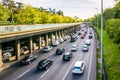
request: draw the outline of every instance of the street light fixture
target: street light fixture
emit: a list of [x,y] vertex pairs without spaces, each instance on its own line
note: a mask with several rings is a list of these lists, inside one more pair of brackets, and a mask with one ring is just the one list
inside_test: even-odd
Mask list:
[[101,58],[101,62],[100,75],[100,80],[102,80],[103,76],[103,0],[101,0],[101,39],[100,50]]

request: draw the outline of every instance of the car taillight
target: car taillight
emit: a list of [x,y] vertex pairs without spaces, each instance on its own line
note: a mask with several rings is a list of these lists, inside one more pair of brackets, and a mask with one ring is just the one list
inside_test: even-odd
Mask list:
[[22,60],[18,60],[21,62],[22,62]]

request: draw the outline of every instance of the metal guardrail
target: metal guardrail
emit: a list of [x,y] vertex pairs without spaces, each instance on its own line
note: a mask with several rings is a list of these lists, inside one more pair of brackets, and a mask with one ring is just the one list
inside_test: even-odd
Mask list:
[[26,31],[33,30],[42,29],[47,28],[51,28],[63,26],[68,27],[68,26],[72,26],[80,24],[81,23],[66,23],[62,24],[45,24],[31,25],[22,25],[8,26],[0,26],[0,34],[6,34],[16,32]]

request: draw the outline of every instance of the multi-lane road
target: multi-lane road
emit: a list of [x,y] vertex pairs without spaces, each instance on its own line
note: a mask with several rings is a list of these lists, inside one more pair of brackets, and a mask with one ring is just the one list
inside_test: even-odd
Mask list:
[[[79,37],[75,42],[70,42],[70,39],[64,42],[58,46],[53,48],[50,52],[46,53],[41,53],[43,52],[38,51],[35,53],[38,57],[38,59],[29,65],[23,66],[22,66],[18,63],[12,67],[7,70],[4,71],[0,73],[0,80],[96,80],[96,39],[94,33],[93,34],[92,33],[93,37],[91,40],[91,45],[89,46],[89,50],[88,52],[84,52],[82,51],[82,47],[85,43],[85,39],[86,41],[88,38],[89,32],[83,40],[82,38],[81,40],[80,35],[75,34]],[[73,58],[69,61],[63,61],[62,59],[63,55],[55,55],[55,52],[57,48],[63,47],[65,48],[65,52],[70,52],[71,47],[73,44],[78,45],[78,49],[79,48],[76,52],[72,52],[73,54]],[[77,61],[80,60],[85,61],[85,70],[84,74],[80,75],[76,75],[72,74],[72,68],[76,60]],[[45,59],[43,58],[51,59],[53,62],[53,64],[49,69],[45,70],[37,70],[36,66],[40,60]]]

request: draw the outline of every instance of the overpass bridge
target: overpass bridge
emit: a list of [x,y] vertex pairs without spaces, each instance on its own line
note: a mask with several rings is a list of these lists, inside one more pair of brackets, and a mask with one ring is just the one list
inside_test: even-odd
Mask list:
[[[34,25],[29,25],[25,26],[21,25],[17,26],[18,25],[14,26],[1,26],[0,29],[0,66],[1,68],[4,63],[5,62],[3,58],[4,50],[6,48],[10,48],[12,50],[12,54],[11,55],[8,59],[9,61],[13,61],[17,60],[21,58],[21,56],[23,56],[27,54],[32,54],[33,51],[39,49],[43,48],[44,46],[51,45],[52,42],[59,39],[60,38],[71,34],[75,31],[80,29],[80,24],[82,23],[70,23],[66,24],[50,24]],[[24,50],[24,51],[21,50],[25,49]]]

